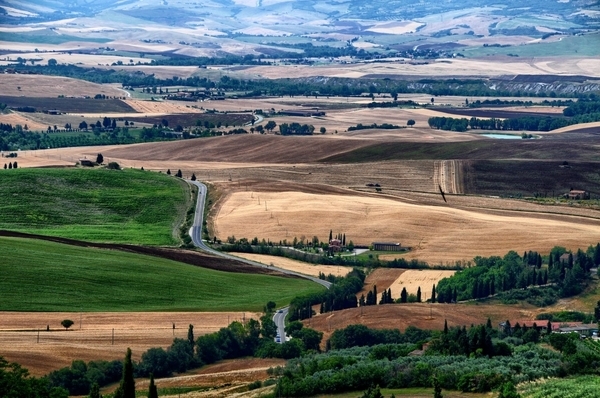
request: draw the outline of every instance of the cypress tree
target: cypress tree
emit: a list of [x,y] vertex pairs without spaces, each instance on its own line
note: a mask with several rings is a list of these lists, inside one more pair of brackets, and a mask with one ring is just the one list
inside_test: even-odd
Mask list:
[[171,175],[171,172],[169,168],[166,173],[167,175]]
[[100,394],[100,390],[99,386],[97,382],[94,382],[91,387],[90,391],[89,398],[102,398],[102,396]]
[[436,302],[436,286],[434,283],[432,289],[431,302],[434,303]]
[[593,261],[596,266],[600,265],[600,243],[597,243],[594,253]]
[[329,241],[330,243],[333,237],[332,232],[332,231],[330,228],[329,237]]
[[150,383],[149,387],[148,398],[158,398],[157,388],[154,381],[154,377],[153,374],[150,374]]
[[393,300],[391,292],[391,288],[388,288],[387,295],[387,303],[393,303]]
[[7,169],[7,164],[5,163],[4,165],[4,169]]
[[193,326],[194,325],[190,324],[188,330],[188,336],[187,334],[188,341],[193,351],[195,344],[193,329]]
[[13,164],[13,169],[17,169],[18,167],[16,160]]
[[10,169],[14,168],[12,166],[12,164],[10,161],[8,164],[8,168]]
[[539,269],[541,268],[542,264],[542,258],[540,254],[538,254],[537,259],[536,267]]
[[419,285],[416,296],[417,298],[417,302],[421,302],[421,289]]
[[123,374],[121,382],[115,393],[114,398],[135,398],[135,383],[133,375],[133,366],[131,358],[131,350],[132,349],[128,348],[123,365]]
[[193,173],[191,177],[191,181],[196,181],[196,177],[194,173]]
[[400,302],[402,303],[406,303],[407,301],[407,293],[406,288],[403,288],[401,292],[400,298]]
[[447,320],[445,318],[444,328],[443,332],[444,334],[448,334],[449,329],[448,328]]

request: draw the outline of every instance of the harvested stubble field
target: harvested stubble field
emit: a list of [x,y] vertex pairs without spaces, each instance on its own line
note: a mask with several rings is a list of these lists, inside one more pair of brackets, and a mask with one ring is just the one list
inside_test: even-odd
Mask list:
[[534,249],[546,253],[558,243],[570,249],[578,249],[600,240],[599,220],[577,217],[546,214],[529,214],[518,211],[487,211],[483,209],[462,209],[441,204],[437,206],[407,203],[389,198],[375,196],[316,194],[289,191],[261,193],[258,205],[258,193],[237,192],[227,196],[215,219],[215,235],[223,238],[233,235],[239,237],[255,237],[257,229],[262,232],[260,238],[276,241],[303,236],[326,236],[329,229],[342,231],[356,244],[368,245],[375,241],[396,241],[413,248],[404,258],[416,258],[434,264],[445,264],[449,262],[469,260],[476,256],[503,255],[510,250],[522,251]]
[[[248,383],[258,380],[265,380],[271,377],[266,373],[270,367],[284,366],[286,361],[281,359],[265,358],[245,358],[221,361],[216,364],[206,366],[198,370],[189,372],[185,375],[155,380],[158,390],[175,387],[204,387],[207,391],[190,392],[184,396],[188,398],[203,397],[224,397],[228,396],[243,397],[259,396],[260,389],[246,392]],[[149,381],[145,379],[136,381],[136,390],[147,391]]]
[[122,97],[126,95],[124,91],[109,85],[103,85],[70,78],[50,76],[38,75],[6,74],[0,74],[0,91],[3,96],[12,96],[37,97],[56,98],[60,95],[71,96],[86,96],[93,97],[97,94],[102,94],[112,97]]
[[394,300],[398,299],[403,288],[406,288],[408,294],[416,294],[419,287],[421,288],[422,300],[425,301],[431,297],[433,284],[437,285],[441,279],[452,276],[457,271],[431,270],[408,270],[400,269],[378,268],[372,272],[367,276],[363,290],[357,294],[357,298],[373,290],[373,286],[377,286],[378,293],[377,302],[381,299],[382,292],[387,289],[391,289],[392,296]]
[[330,266],[324,265],[312,264],[283,257],[267,255],[263,255],[250,253],[231,253],[236,256],[269,265],[273,265],[280,268],[304,274],[318,277],[321,272],[327,275],[331,274],[337,276],[344,276],[352,270],[348,267]]
[[[149,312],[140,313],[124,312],[120,313],[108,312],[81,313],[77,312],[1,312],[0,317],[0,354],[8,360],[16,361],[30,370],[33,375],[39,376],[62,367],[69,366],[73,360],[79,359],[85,361],[122,359],[128,346],[132,349],[134,359],[139,360],[143,352],[152,347],[168,347],[175,338],[187,338],[188,325],[193,324],[195,336],[214,332],[234,321],[243,321],[251,318],[258,319],[261,314],[250,312]],[[67,332],[59,323],[65,319],[72,319],[75,323]],[[45,331],[48,325],[51,332]],[[112,341],[114,328],[114,345]]]
[[29,117],[28,113],[22,113],[12,112],[5,114],[0,114],[0,123],[6,124],[10,124],[14,127],[17,125],[21,125],[22,127],[27,126],[30,131],[42,131],[47,129],[48,125],[39,122],[34,119]]

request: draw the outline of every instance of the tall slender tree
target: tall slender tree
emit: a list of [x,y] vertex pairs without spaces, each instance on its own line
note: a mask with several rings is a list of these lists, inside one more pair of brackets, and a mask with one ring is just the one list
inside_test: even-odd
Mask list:
[[417,298],[417,302],[421,302],[422,301],[421,296],[421,289],[419,285],[416,296]]
[[131,358],[132,353],[130,348],[128,348],[123,365],[123,372],[122,379],[119,386],[115,392],[114,398],[135,398],[135,381],[133,375],[133,364]]
[[158,396],[157,387],[156,387],[153,374],[150,374],[150,383],[149,387],[148,398],[158,398]]

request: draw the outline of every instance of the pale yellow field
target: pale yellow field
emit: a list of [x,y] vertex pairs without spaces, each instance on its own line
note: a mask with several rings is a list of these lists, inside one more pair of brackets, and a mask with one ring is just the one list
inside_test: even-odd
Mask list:
[[332,274],[336,276],[345,276],[352,269],[348,267],[343,267],[311,264],[283,257],[264,255],[249,253],[234,253],[235,256],[266,264],[307,275],[318,277],[320,272],[326,275]]
[[[425,301],[431,297],[433,284],[437,285],[441,279],[452,276],[457,271],[429,270],[406,270],[391,284],[390,288],[392,293],[392,297],[396,299],[400,297],[400,294],[403,288],[406,288],[408,294],[416,294],[419,287],[421,288],[422,301]],[[382,297],[378,297],[379,300]]]
[[[138,360],[143,352],[152,347],[168,347],[174,338],[187,338],[188,326],[194,324],[194,335],[198,336],[217,331],[231,322],[259,318],[261,314],[236,312],[210,313],[183,313],[179,312],[167,313],[41,313],[1,312],[0,317],[0,355],[11,361],[16,361],[36,375],[42,375],[52,370],[69,365],[75,358],[86,361],[102,359],[106,360],[121,359],[128,347],[132,349],[134,358]],[[59,323],[65,319],[72,319],[75,323],[67,332]],[[114,344],[111,343],[114,328]],[[46,326],[50,326],[50,332],[46,331]]]
[[554,61],[543,64],[544,60],[536,59],[532,61],[520,60],[511,62],[507,61],[499,62],[493,60],[473,59],[459,59],[439,60],[425,64],[413,64],[409,62],[388,63],[375,65],[371,63],[367,64],[339,65],[332,65],[316,67],[310,66],[258,66],[246,69],[245,73],[256,74],[264,77],[273,78],[323,76],[345,77],[351,72],[362,76],[370,74],[448,76],[493,76],[523,74],[567,74],[580,73],[596,77],[600,76],[600,59],[593,59],[583,58]]
[[59,95],[72,96],[89,96],[93,97],[97,94],[103,94],[112,97],[126,97],[125,92],[109,85],[102,85],[85,81],[63,77],[36,75],[6,74],[0,74],[0,94],[10,96],[43,97],[48,97],[55,98]]
[[27,126],[30,131],[45,130],[49,126],[39,122],[27,116],[27,113],[20,113],[12,112],[5,114],[0,114],[0,123],[16,125]]
[[215,234],[222,238],[232,235],[251,238],[260,233],[258,237],[277,241],[296,237],[318,235],[321,239],[326,237],[329,230],[342,231],[356,244],[368,245],[375,241],[394,241],[413,248],[405,258],[416,258],[434,264],[445,264],[460,260],[470,260],[476,256],[504,255],[510,250],[522,251],[535,250],[545,253],[559,243],[569,249],[576,249],[600,241],[600,220],[581,217],[546,214],[526,214],[509,210],[461,209],[443,205],[436,206],[415,204],[374,196],[313,194],[296,192],[260,192],[260,205],[258,201],[259,193],[236,192],[227,197],[215,218]]

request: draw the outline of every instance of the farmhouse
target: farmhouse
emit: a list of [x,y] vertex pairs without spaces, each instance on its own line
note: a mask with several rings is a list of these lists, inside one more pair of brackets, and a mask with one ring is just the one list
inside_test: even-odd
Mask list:
[[333,252],[337,252],[341,251],[342,247],[342,241],[338,239],[331,239],[329,243],[329,247]]
[[400,243],[380,242],[373,242],[372,247],[373,245],[373,250],[378,251],[400,251],[401,247]]
[[590,196],[589,192],[582,190],[570,190],[570,192],[566,195],[568,199],[579,200],[585,199],[589,199],[591,197]]

